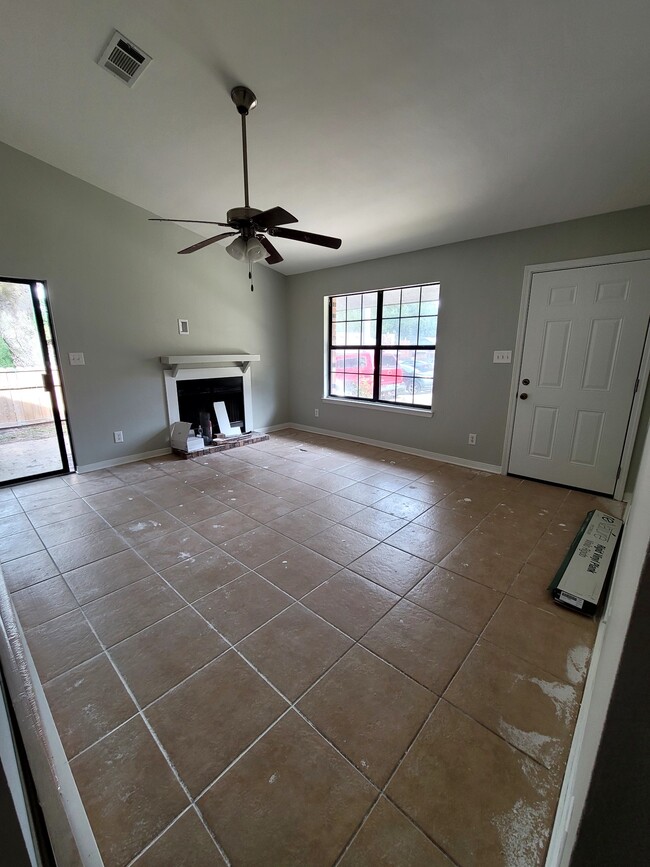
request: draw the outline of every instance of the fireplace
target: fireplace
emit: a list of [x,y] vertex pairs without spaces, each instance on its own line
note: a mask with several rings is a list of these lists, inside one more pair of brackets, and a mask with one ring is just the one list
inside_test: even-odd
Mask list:
[[177,381],[177,390],[180,421],[190,422],[195,431],[200,423],[206,431],[205,416],[209,416],[212,424],[212,430],[215,434],[220,431],[214,409],[214,402],[223,401],[232,427],[240,426],[242,432],[247,431],[244,406],[243,376],[234,377],[210,378]]
[[260,360],[259,355],[237,355],[189,356],[165,356],[160,359],[165,368],[164,377],[169,423],[180,421],[190,422],[195,429],[199,425],[199,412],[209,412],[214,435],[219,431],[213,405],[215,401],[222,401],[226,404],[231,426],[240,426],[243,432],[254,428],[250,362]]

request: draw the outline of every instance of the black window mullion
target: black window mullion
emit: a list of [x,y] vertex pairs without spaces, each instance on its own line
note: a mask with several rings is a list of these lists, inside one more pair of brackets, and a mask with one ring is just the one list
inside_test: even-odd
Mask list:
[[378,291],[377,306],[376,334],[375,345],[375,367],[373,383],[373,401],[378,401],[380,394],[381,358],[381,340],[383,316],[383,291]]
[[332,393],[332,361],[333,339],[333,298],[329,297],[329,314],[328,337],[328,357],[327,361],[328,377],[328,388],[327,393],[330,397]]

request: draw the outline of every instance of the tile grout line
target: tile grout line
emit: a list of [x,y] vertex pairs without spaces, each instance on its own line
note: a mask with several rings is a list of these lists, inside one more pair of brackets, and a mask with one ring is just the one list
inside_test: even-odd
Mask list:
[[[339,659],[338,659],[324,672],[323,673],[320,678],[316,681],[302,694],[297,698],[293,704],[292,703],[288,709],[283,713],[281,717],[277,718],[279,719],[277,720],[268,728],[271,728],[282,718],[292,709],[293,705],[299,701],[311,690],[320,680],[321,679],[326,676],[334,665],[340,660],[341,657],[339,657]],[[283,610],[285,611],[294,606],[295,604],[299,604],[300,605],[307,610],[311,611],[311,609],[308,609],[306,605],[305,606],[302,600],[304,597],[299,598],[301,599],[296,599],[294,598],[291,604],[286,608]],[[324,583],[337,575],[345,568],[349,568],[349,564],[348,563],[348,567],[342,566],[341,569],[338,570],[338,572],[334,573],[334,575],[327,579],[325,579],[325,581],[318,585],[316,586],[320,586]],[[363,637],[362,635],[359,639],[354,640],[353,638],[353,643],[351,647],[346,650],[345,653],[346,653],[354,647],[354,645],[360,643],[361,639],[362,638],[364,637],[366,633],[365,632]],[[180,597],[184,600],[182,601],[191,608],[193,608],[193,604],[191,603],[187,603],[187,600],[183,599],[185,598],[174,589],[176,588],[171,587],[172,590],[178,594],[176,595],[182,596]],[[399,597],[394,604],[390,609],[387,609],[390,611],[394,605],[398,604],[398,603],[401,599],[406,597],[406,594],[402,594],[404,595],[399,595]],[[478,641],[482,636],[484,631],[487,626],[487,623],[485,628],[484,626],[484,628],[482,632],[477,638],[472,648],[476,646],[476,643],[478,643]],[[409,747],[402,758],[398,764],[398,766],[396,767],[394,772],[396,772],[397,769],[403,760],[403,759],[410,748],[410,745]],[[306,508],[309,510],[308,508],[309,504],[306,504],[302,506],[300,505],[296,505],[296,509],[305,508]],[[263,576],[258,576],[260,577],[268,583],[275,587],[276,585],[272,584],[274,583],[270,581]],[[209,623],[210,622],[206,620],[206,621],[211,628],[220,635],[220,634],[213,626],[213,625]],[[317,616],[326,623],[328,623],[328,621],[327,621],[315,612],[310,612],[317,615],[315,616]],[[317,731],[318,731],[313,724],[308,720],[304,720],[307,722]],[[249,569],[251,568],[249,567],[245,567],[254,573],[256,568],[260,568],[259,566],[254,569]],[[496,612],[500,607],[502,603],[501,601],[494,612],[496,615]],[[271,621],[267,621],[259,627],[257,628],[259,629],[263,628],[264,625],[267,625],[265,624]],[[411,743],[412,746],[412,744],[418,736],[419,732],[418,732]],[[434,709],[438,705],[439,701],[439,699],[435,702]],[[300,713],[296,707],[296,712],[304,719],[305,719]],[[109,655],[109,651],[106,649],[103,651],[108,655]],[[274,619],[275,617],[275,616],[279,616],[280,613],[283,613],[279,611],[278,615],[276,615],[272,618],[270,619]],[[232,646],[231,644],[232,649],[234,649],[236,650],[234,643]],[[380,540],[375,544],[379,544],[384,540]],[[157,574],[162,578],[156,570],[152,570]],[[169,582],[166,581],[167,580],[163,578],[163,580],[165,580],[168,585],[170,587]],[[371,812],[374,806],[374,803],[372,807],[371,807],[369,812]],[[209,785],[212,786],[216,780],[215,780]],[[429,504],[427,507],[427,511],[430,507],[430,506]],[[167,511],[167,509],[160,509],[163,511]],[[410,519],[412,520],[408,523],[412,523],[414,519]],[[248,661],[247,659],[246,661],[244,657],[242,657],[247,663],[248,663]],[[312,591],[308,591],[311,592],[317,588],[312,588]],[[345,757],[349,764],[353,764],[348,761],[346,757]],[[437,564],[432,564],[432,569],[435,565]],[[375,802],[375,804],[377,803],[378,799],[378,797]],[[391,780],[394,773],[393,773],[390,778]],[[333,626],[333,624],[329,624],[327,625]],[[136,704],[136,708],[140,706]],[[461,663],[461,665],[458,670],[459,670],[463,663]],[[426,724],[427,719],[426,721],[425,719],[425,723],[422,725]],[[191,808],[189,807],[184,812]],[[233,579],[233,581],[237,580],[239,579]],[[230,643],[226,640],[228,639],[225,639],[227,643]],[[191,529],[191,525],[186,525],[189,526]],[[250,667],[253,667],[253,670],[255,670],[254,667],[252,666]],[[297,544],[301,544],[299,541]],[[253,632],[257,631],[257,629],[253,631]],[[241,641],[245,640],[243,639],[239,640]],[[372,650],[367,652],[371,652],[372,654]],[[401,670],[397,669],[395,670],[399,671]],[[177,819],[173,821],[175,821],[179,818],[177,816]],[[367,580],[372,580],[370,579],[364,579]],[[436,613],[434,612],[428,612],[431,613]],[[249,635],[252,634],[254,633],[249,633]],[[248,635],[244,637],[247,638],[248,636]],[[338,752],[340,753],[341,752],[337,750],[337,752]],[[336,522],[339,524],[340,524],[340,522]],[[367,650],[369,649],[365,648],[363,648]],[[405,673],[401,672],[399,672],[403,674]],[[453,680],[455,678],[452,678],[452,682]],[[528,755],[524,753],[523,755]],[[352,765],[352,767],[356,767],[353,765]],[[353,463],[354,463],[354,461],[350,462]],[[309,483],[304,483],[304,482],[302,483],[307,484]],[[376,585],[379,586],[383,586],[381,585]],[[241,658],[241,655],[242,654],[237,654],[240,655]],[[531,758],[529,755],[528,758]],[[238,759],[234,760],[237,761],[238,761]],[[169,474],[167,475],[171,475],[173,474]],[[361,480],[362,482],[363,484],[363,480]],[[328,492],[326,493],[330,493],[332,492]],[[303,540],[303,542],[305,541],[307,540]],[[229,582],[227,583],[231,583],[233,582]],[[224,585],[222,586],[226,586],[228,585]],[[482,586],[486,586],[488,585],[484,585]],[[196,612],[197,614],[200,612]],[[171,616],[173,615],[169,615],[167,616]],[[165,619],[167,618],[163,618],[161,619]],[[152,624],[150,625],[154,625],[156,624]],[[371,628],[373,627],[369,627],[369,629]],[[368,631],[370,630],[366,630],[366,632]],[[359,770],[357,769],[355,768],[355,770]],[[356,834],[352,836],[356,836]],[[417,603],[413,603],[416,604],[417,606]],[[384,615],[381,616],[385,616],[385,613]],[[348,637],[352,638],[351,636]],[[384,661],[385,663],[385,660],[381,660]],[[172,689],[175,688],[174,686]],[[279,693],[279,690],[275,690],[278,691]],[[278,694],[282,695],[281,693]],[[407,481],[406,485],[408,483]],[[373,505],[369,506],[372,507],[372,506]],[[376,547],[376,545],[375,546],[372,547]],[[417,584],[416,585],[413,586],[417,586]],[[224,637],[222,636],[221,636],[222,638]],[[409,676],[407,675],[406,675],[407,677]],[[265,678],[264,678],[265,680],[267,679]],[[251,747],[247,748],[250,749],[250,748]],[[389,783],[385,784],[388,785],[388,784]],[[201,812],[199,811],[198,811],[199,813]],[[165,477],[160,477],[163,478]],[[567,495],[568,497],[568,492]],[[296,510],[291,510],[294,511]],[[200,555],[195,555],[198,556]],[[265,564],[260,564],[263,565]],[[341,564],[336,564],[339,565]],[[241,577],[243,576],[238,576]],[[129,586],[131,585],[126,585]],[[216,591],[211,591],[214,592]],[[411,591],[406,591],[409,592]],[[208,595],[210,594],[205,594]],[[307,595],[309,594],[304,594]],[[99,597],[102,598],[104,597]],[[203,598],[205,597],[200,597]],[[199,600],[194,600],[197,601]],[[192,609],[195,610],[197,609]],[[423,609],[426,610],[428,609]],[[176,613],[178,612],[173,612]],[[384,612],[387,613],[389,612]],[[85,613],[84,616],[85,618]],[[490,620],[492,619],[491,617]],[[489,620],[488,623],[490,622]],[[92,629],[92,624],[91,627]],[[210,660],[213,661],[215,660]],[[393,667],[395,666],[390,666]],[[455,674],[454,677],[456,676]],[[214,499],[216,499],[215,497]],[[368,507],[367,505],[366,507]],[[318,514],[317,512],[316,514]],[[213,547],[215,547],[214,545]],[[218,547],[217,545],[216,547]],[[223,550],[222,548],[221,550]],[[370,550],[372,550],[371,548]],[[138,553],[137,551],[136,553]],[[271,559],[273,559],[272,557]],[[243,565],[245,565],[244,563]],[[255,574],[257,574],[256,572]],[[462,575],[461,577],[463,577]],[[469,580],[471,580],[470,578]],[[420,582],[416,582],[418,583]],[[479,581],[478,583],[480,583]],[[220,589],[219,587],[218,589]],[[200,614],[199,616],[201,616]],[[203,619],[205,619],[204,617]],[[159,620],[158,622],[160,622]],[[39,625],[41,625],[40,623]],[[455,625],[457,625],[456,623]],[[146,626],[145,628],[147,628]],[[334,628],[336,628],[335,626]],[[344,632],[343,634],[345,634]],[[373,655],[375,655],[374,653]],[[380,656],[379,658],[381,658]],[[209,664],[208,662],[207,664]],[[195,671],[194,673],[196,673]],[[390,780],[388,781],[390,782]],[[150,845],[149,843],[148,845]],[[565,498],[566,500],[566,497]],[[494,617],[494,614],[493,615]],[[466,657],[465,658],[466,660]],[[258,673],[259,675],[259,672]],[[433,710],[432,711],[433,713]],[[429,716],[430,718],[430,715]],[[421,729],[420,730],[421,732]],[[329,744],[329,741],[328,742]],[[242,754],[243,756],[243,753]],[[369,816],[369,813],[368,814]],[[365,820],[364,821],[365,823]],[[416,826],[417,828],[417,825]],[[358,834],[358,831],[357,832]],[[347,850],[347,847],[346,848]],[[337,862],[338,864],[338,861]]]
[[[146,718],[140,705],[125,679],[108,653],[107,649],[96,632],[91,622],[86,618],[88,625],[93,632],[121,683],[134,704],[137,712],[110,732],[103,736],[100,740],[103,740],[125,725],[137,716],[141,719],[173,774],[192,806],[194,802],[190,792],[152,726]],[[226,863],[230,867],[231,863],[219,843],[213,838],[216,846]],[[87,750],[82,751],[73,758],[68,760],[69,765],[75,759],[92,747],[88,747]],[[188,808],[184,808],[183,813]],[[135,855],[138,857],[140,853]]]

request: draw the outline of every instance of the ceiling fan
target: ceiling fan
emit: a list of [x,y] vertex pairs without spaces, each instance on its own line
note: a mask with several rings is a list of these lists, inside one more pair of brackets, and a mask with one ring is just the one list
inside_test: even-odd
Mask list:
[[226,248],[228,253],[238,260],[247,260],[249,264],[264,258],[269,266],[281,262],[283,258],[266,235],[283,238],[335,249],[340,249],[341,239],[303,231],[284,228],[287,224],[298,222],[297,218],[280,206],[263,211],[250,207],[249,198],[246,117],[257,104],[257,98],[249,88],[239,85],[231,90],[231,98],[241,116],[244,190],[245,205],[227,211],[226,222],[164,218],[149,218],[153,221],[209,224],[228,228],[232,230],[215,235],[181,250],[179,254],[192,253],[228,237],[237,236]]

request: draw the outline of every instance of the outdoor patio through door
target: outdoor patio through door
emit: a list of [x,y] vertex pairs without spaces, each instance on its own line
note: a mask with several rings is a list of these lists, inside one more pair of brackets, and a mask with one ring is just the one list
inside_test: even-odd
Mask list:
[[73,469],[72,451],[67,431],[66,412],[60,377],[58,359],[45,284],[39,282],[0,278],[0,485],[4,485],[69,472]]

